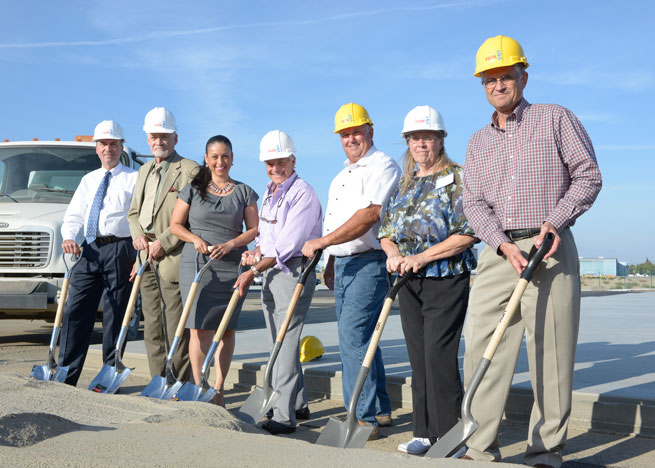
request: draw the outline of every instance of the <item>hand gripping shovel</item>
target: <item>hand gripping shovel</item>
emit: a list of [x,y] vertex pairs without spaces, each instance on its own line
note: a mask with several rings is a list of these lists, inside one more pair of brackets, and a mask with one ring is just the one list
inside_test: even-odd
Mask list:
[[315,268],[322,254],[322,250],[318,249],[315,253],[311,261],[299,276],[294,292],[288,307],[286,316],[279,330],[265,370],[264,380],[264,384],[263,388],[257,386],[241,408],[237,416],[249,423],[256,424],[277,401],[280,396],[280,392],[271,387],[273,367],[278,355],[283,341],[298,301],[302,293],[304,286],[309,275]]
[[397,293],[402,286],[413,276],[413,272],[408,272],[402,277],[398,278],[393,286],[387,293],[382,310],[378,319],[359,373],[355,384],[349,406],[349,410],[345,422],[331,417],[326,426],[317,440],[316,444],[342,448],[363,448],[366,443],[373,428],[371,424],[360,425],[355,414],[358,401],[382,334],[388,316]]
[[190,382],[186,382],[174,396],[177,400],[184,401],[194,401],[207,402],[211,401],[217,392],[209,383],[208,379],[212,362],[218,346],[226,330],[234,311],[238,304],[240,298],[238,287],[233,293],[216,332],[201,369],[201,380],[200,385],[195,385]]
[[139,267],[133,285],[115,349],[115,365],[104,364],[98,375],[93,380],[89,386],[89,390],[98,393],[103,393],[114,394],[128,377],[133,369],[125,366],[122,360],[122,355],[129,325],[131,320],[137,299],[140,285],[145,268],[150,264],[148,262],[142,263],[140,255],[137,255],[137,260]]
[[461,409],[461,420],[454,426],[430,448],[426,455],[432,458],[443,458],[450,457],[460,449],[479,427],[478,423],[474,419],[471,412],[471,405],[473,397],[490,364],[500,342],[519,305],[522,296],[535,271],[552,245],[554,238],[553,233],[548,233],[539,249],[533,248],[530,253],[528,264],[522,273],[503,314],[486,349],[473,374],[465,393]]
[[196,273],[188,294],[176,331],[175,335],[167,356],[166,365],[166,377],[158,376],[154,376],[152,380],[141,393],[140,396],[155,398],[166,400],[173,398],[181,387],[183,383],[175,377],[173,370],[173,358],[185,329],[187,320],[194,301],[200,279],[209,266],[213,259],[209,259],[201,269],[199,266],[199,252],[196,255]]
[[70,282],[70,277],[74,268],[77,266],[80,256],[73,256],[71,261],[73,265],[69,268],[65,258],[65,252],[61,255],[65,266],[65,275],[61,290],[50,342],[49,347],[49,355],[47,363],[41,366],[37,365],[33,366],[30,376],[37,380],[61,382],[64,382],[70,366],[58,366],[55,357],[55,348],[59,337],[65,306],[67,300]]

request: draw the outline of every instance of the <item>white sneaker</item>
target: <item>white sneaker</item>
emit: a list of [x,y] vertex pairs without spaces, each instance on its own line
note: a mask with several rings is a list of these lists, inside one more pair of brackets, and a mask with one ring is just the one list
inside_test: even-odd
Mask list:
[[414,437],[410,442],[404,443],[398,445],[397,450],[401,452],[415,455],[424,453],[429,450],[432,444],[428,438],[420,438]]
[[461,458],[465,455],[467,451],[467,447],[465,446],[462,447],[449,458],[452,458],[457,459]]

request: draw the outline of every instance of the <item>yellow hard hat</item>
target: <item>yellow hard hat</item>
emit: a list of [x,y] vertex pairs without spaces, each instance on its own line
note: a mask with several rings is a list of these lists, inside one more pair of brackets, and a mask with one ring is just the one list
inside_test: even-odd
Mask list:
[[302,338],[300,342],[300,362],[308,362],[314,359],[321,358],[324,352],[324,348],[321,342],[317,337],[309,335]]
[[503,67],[513,65],[517,63],[523,63],[526,69],[529,65],[521,46],[516,40],[507,36],[499,35],[487,39],[479,48],[476,55],[476,66],[474,76],[479,77],[481,73],[490,69]]
[[339,133],[346,128],[356,127],[365,124],[373,125],[373,124],[366,109],[362,106],[351,102],[340,107],[335,116],[335,128],[334,133]]

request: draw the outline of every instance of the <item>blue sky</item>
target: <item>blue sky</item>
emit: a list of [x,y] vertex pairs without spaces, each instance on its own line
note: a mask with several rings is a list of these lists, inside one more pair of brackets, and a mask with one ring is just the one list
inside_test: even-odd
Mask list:
[[99,120],[114,119],[124,127],[128,145],[143,153],[148,150],[142,128],[144,114],[153,106],[166,106],[176,114],[179,128],[178,152],[200,162],[207,137],[221,133],[231,138],[236,155],[232,176],[248,184],[261,194],[268,179],[258,158],[258,141],[267,131],[278,128],[294,137],[298,154],[297,172],[314,186],[325,207],[329,183],[346,158],[333,131],[333,116],[340,105],[354,100],[366,107],[375,123],[375,146],[397,159],[405,149],[400,133],[405,114],[416,105],[433,105],[443,114],[448,132],[446,147],[452,159],[463,164],[468,137],[488,122],[492,112],[478,80],[472,76],[476,50],[487,37],[503,34],[519,39],[531,64],[525,96],[530,102],[550,102],[568,107],[580,118],[594,142],[605,185],[593,208],[579,219],[574,228],[580,256],[608,256],[632,263],[655,258],[655,212],[653,208],[655,69],[652,34],[655,27],[655,7],[652,1],[430,1],[268,2],[186,1],[117,1],[107,2],[12,2],[5,5],[0,21],[0,54],[2,105],[0,139],[71,139],[77,134],[90,134]]

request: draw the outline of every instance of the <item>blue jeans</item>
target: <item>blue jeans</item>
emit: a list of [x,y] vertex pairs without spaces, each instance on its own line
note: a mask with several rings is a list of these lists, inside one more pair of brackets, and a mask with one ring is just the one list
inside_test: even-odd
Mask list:
[[[384,301],[388,288],[386,273],[386,256],[381,249],[360,254],[346,257],[336,257],[334,262],[335,278],[334,290],[336,311],[338,322],[339,345],[342,363],[342,381],[345,405],[349,405],[353,389]],[[375,414],[391,414],[391,403],[387,393],[384,366],[380,349],[378,348],[357,404],[356,415],[358,419],[376,424]]]

